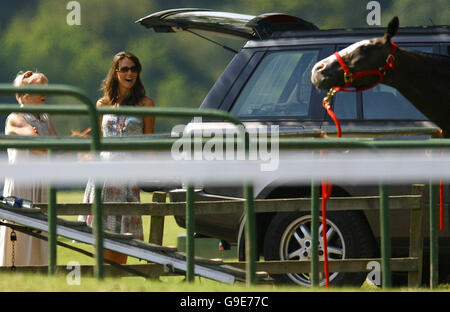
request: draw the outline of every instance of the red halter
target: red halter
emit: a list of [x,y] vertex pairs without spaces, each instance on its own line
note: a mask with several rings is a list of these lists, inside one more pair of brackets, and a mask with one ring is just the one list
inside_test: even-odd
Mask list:
[[[394,57],[397,50],[397,45],[391,41],[391,50],[387,57],[385,62],[383,66],[378,69],[372,70],[363,71],[352,74],[343,60],[341,56],[338,52],[333,52],[337,59],[344,72],[344,83],[345,83],[343,87],[334,87],[333,89],[337,92],[343,91],[350,92],[360,92],[371,88],[382,82],[383,79],[388,69],[390,68],[392,69],[394,65]],[[357,79],[365,76],[369,76],[372,75],[376,75],[379,77],[378,81],[368,87],[360,89],[348,89],[352,82]]]
[[[389,53],[383,66],[378,69],[374,70],[370,70],[358,72],[352,74],[343,60],[340,54],[337,52],[334,53],[338,61],[344,72],[344,86],[340,87],[334,87],[330,89],[327,95],[323,100],[322,106],[327,110],[329,115],[335,123],[337,128],[337,137],[341,137],[341,133],[342,133],[339,121],[338,120],[331,108],[330,103],[331,98],[338,92],[344,91],[347,92],[361,92],[368,89],[372,88],[378,84],[382,82],[386,73],[389,68],[392,69],[394,65],[395,55],[397,49],[397,45],[393,42],[391,42],[391,49]],[[348,88],[352,83],[355,79],[370,75],[376,75],[379,77],[378,81],[368,87],[359,89],[350,89]]]

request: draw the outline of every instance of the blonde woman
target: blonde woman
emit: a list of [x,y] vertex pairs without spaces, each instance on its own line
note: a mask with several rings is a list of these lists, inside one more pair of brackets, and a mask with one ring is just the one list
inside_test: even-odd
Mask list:
[[[0,226],[0,266],[9,266],[48,265],[47,242],[19,232],[16,232],[17,241],[11,241],[11,229],[4,226]],[[5,126],[5,135],[31,136],[55,136],[56,132],[52,122],[47,114],[11,113],[7,118]],[[3,196],[15,196],[35,202],[47,202],[47,186],[34,181],[27,185],[20,183],[16,183],[13,178],[6,178],[4,183]],[[19,73],[14,81],[14,86],[18,87],[28,85],[44,85],[48,84],[48,79],[44,74],[36,72],[29,71]],[[8,158],[10,163],[15,163],[35,157],[46,157],[46,151],[40,150],[8,149]],[[16,94],[16,99],[21,106],[28,105],[44,105],[47,96],[41,94]]]

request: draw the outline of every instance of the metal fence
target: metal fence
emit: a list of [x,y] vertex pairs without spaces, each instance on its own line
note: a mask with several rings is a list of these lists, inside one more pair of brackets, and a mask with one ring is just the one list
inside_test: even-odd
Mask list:
[[[33,86],[17,88],[10,85],[0,84],[0,95],[12,95],[16,93],[33,93],[53,95],[70,95],[80,100],[84,105],[69,106],[65,105],[27,106],[20,107],[16,104],[0,104],[0,113],[15,112],[88,115],[92,130],[91,139],[44,137],[40,138],[22,137],[4,137],[0,142],[0,147],[9,148],[48,149],[50,153],[57,150],[70,150],[75,151],[88,150],[95,152],[110,150],[169,150],[177,138],[159,138],[112,140],[108,138],[100,138],[98,118],[100,114],[114,114],[140,116],[198,117],[229,122],[235,125],[244,125],[238,118],[223,111],[180,108],[137,107],[105,108],[97,108],[82,90],[65,85]],[[280,138],[279,143],[280,149],[300,150],[357,149],[377,150],[399,148],[441,149],[450,147],[450,141],[443,139],[380,141],[364,138],[316,139],[294,138]],[[256,284],[257,254],[256,243],[255,202],[253,184],[245,183],[244,190],[246,226],[246,280],[249,285]],[[386,181],[379,184],[379,200],[381,227],[381,243],[383,287],[391,287],[391,252],[388,185]],[[104,276],[102,206],[100,186],[95,185],[95,200],[91,207],[95,222],[93,226],[95,241],[95,276],[101,280]],[[194,225],[195,211],[194,186],[185,180],[188,184],[186,190],[186,225],[187,235],[186,240],[187,264],[186,275],[187,281],[192,281],[194,277]],[[319,280],[318,230],[319,222],[319,181],[312,181],[310,206],[312,218],[312,257],[311,262],[312,286],[318,286]],[[437,286],[437,258],[438,248],[436,206],[438,181],[432,180],[430,184],[430,265],[431,287]],[[49,264],[48,269],[49,274],[56,273],[56,245],[57,241],[56,226],[57,207],[55,186],[51,186],[49,190],[48,215]],[[246,151],[249,145],[249,136],[247,130],[244,134]]]

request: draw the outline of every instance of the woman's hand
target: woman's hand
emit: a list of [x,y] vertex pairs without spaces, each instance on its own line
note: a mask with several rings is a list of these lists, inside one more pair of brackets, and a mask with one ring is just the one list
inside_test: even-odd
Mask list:
[[[88,133],[91,132],[91,128],[87,128],[81,132],[75,130],[71,130],[71,136],[87,138],[89,137]],[[78,152],[77,154],[77,158],[81,161],[83,161],[92,160],[93,158],[91,153],[87,152]]]

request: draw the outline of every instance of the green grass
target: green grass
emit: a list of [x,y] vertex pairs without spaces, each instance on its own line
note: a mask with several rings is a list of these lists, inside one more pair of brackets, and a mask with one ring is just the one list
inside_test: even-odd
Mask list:
[[[185,229],[179,227],[176,223],[174,217],[169,216],[165,218],[164,234],[163,239],[163,245],[168,246],[177,246],[177,236],[186,233]],[[92,258],[88,256],[69,250],[66,248],[58,246],[57,255],[58,256],[57,260],[58,264],[65,264],[71,261],[76,261],[82,264],[93,264],[94,262]],[[57,203],[77,203],[82,202],[83,194],[79,191],[66,191],[57,193]],[[64,238],[59,238],[60,241],[81,248],[90,252],[93,252],[93,246],[79,243],[73,244],[71,240]],[[150,216],[143,216],[144,240],[148,241],[150,226]],[[152,195],[141,191],[141,202],[151,202]],[[133,264],[144,263],[143,261],[139,262],[139,260],[131,257],[129,257],[127,264]],[[66,219],[76,220],[77,216],[65,216]]]
[[[55,291],[62,292],[141,292],[257,292],[299,292],[322,291],[338,291],[347,292],[362,291],[367,292],[384,291],[380,288],[366,284],[359,288],[337,288],[333,287],[328,290],[322,288],[314,289],[291,286],[260,285],[248,287],[243,283],[237,283],[233,285],[224,284],[203,278],[196,277],[194,283],[184,283],[184,276],[166,277],[147,280],[141,277],[126,277],[122,278],[106,277],[102,282],[92,277],[82,276],[80,285],[70,285],[67,281],[67,274],[61,273],[52,277],[39,274],[27,274],[15,272],[6,272],[1,274],[0,283],[0,291],[15,292],[51,292]],[[71,261],[75,261],[81,264],[94,264],[94,259],[63,247],[58,246],[57,253],[57,265],[66,265]],[[165,224],[163,245],[170,246],[177,246],[177,236],[185,233],[185,229],[178,227],[173,217],[166,217]],[[82,192],[78,191],[58,192],[58,203],[74,203],[82,201]],[[143,216],[144,228],[144,238],[148,242],[150,216]],[[92,246],[76,242],[75,246],[93,252]],[[426,288],[414,289],[400,288],[393,291],[430,291]],[[151,194],[142,193],[141,202],[151,202]],[[129,256],[128,264],[147,263]],[[450,285],[440,285],[437,291],[450,291]],[[61,241],[74,245],[71,240],[59,237]],[[76,219],[76,215],[65,218]]]
[[[67,276],[63,274],[51,277],[45,275],[13,273],[2,273],[2,277],[0,280],[0,291],[15,292],[96,292],[383,292],[384,290],[380,288],[366,285],[360,288],[339,287],[330,287],[328,290],[324,288],[317,288],[313,289],[291,286],[260,285],[249,287],[242,283],[237,283],[233,285],[224,284],[209,280],[196,277],[194,283],[185,283],[182,277],[165,277],[158,280],[148,280],[138,277],[116,278],[106,278],[101,281],[91,277],[82,277],[79,285],[70,285],[66,280]],[[430,292],[428,288],[400,288],[388,290],[398,292]],[[443,292],[450,292],[450,285],[445,285],[441,285],[434,291]]]

